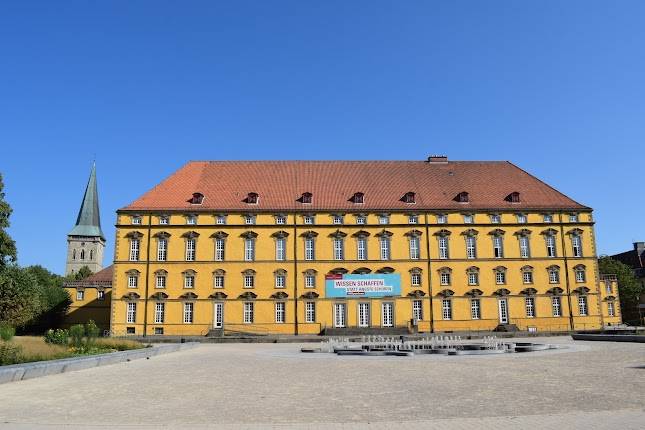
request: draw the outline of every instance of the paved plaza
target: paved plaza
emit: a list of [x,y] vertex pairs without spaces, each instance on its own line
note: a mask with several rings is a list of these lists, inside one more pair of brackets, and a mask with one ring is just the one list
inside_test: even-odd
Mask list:
[[205,344],[194,349],[141,360],[7,384],[0,386],[0,427],[13,428],[103,427],[108,428],[158,428],[162,426],[188,428],[375,428],[525,428],[602,428],[641,429],[645,420],[645,345],[633,343],[575,342],[566,336],[530,340],[563,345],[569,348],[541,352],[484,356],[340,357],[330,354],[301,354],[299,344]]

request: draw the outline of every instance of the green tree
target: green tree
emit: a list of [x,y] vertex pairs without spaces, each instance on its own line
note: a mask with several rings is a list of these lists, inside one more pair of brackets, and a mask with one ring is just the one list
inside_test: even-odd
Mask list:
[[4,185],[2,178],[2,174],[0,172],[0,270],[2,270],[7,264],[15,262],[17,258],[17,251],[15,242],[5,230],[10,226],[9,218],[12,212],[10,205],[5,200],[5,195],[3,191]]
[[36,265],[23,269],[29,274],[35,277],[38,283],[39,297],[41,304],[41,311],[37,316],[25,329],[25,331],[31,332],[44,333],[47,329],[59,327],[63,320],[71,302],[68,292],[62,288],[64,278],[51,272],[42,266]]
[[24,270],[14,265],[7,265],[0,272],[0,322],[5,322],[15,327],[21,327],[33,320],[38,316],[42,309],[40,290],[38,284],[36,277]]
[[638,324],[638,314],[637,307],[641,293],[645,292],[643,286],[634,275],[633,269],[629,266],[608,256],[603,256],[599,258],[599,269],[601,274],[615,274],[617,278],[619,290],[619,295],[622,311],[623,321],[634,324]]
[[82,266],[77,272],[73,272],[67,276],[67,280],[75,281],[79,281],[87,278],[93,274],[93,273],[89,268],[88,266]]

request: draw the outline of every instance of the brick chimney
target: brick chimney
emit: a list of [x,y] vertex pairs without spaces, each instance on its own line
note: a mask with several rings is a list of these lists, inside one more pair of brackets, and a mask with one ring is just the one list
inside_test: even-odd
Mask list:
[[447,164],[448,162],[448,157],[444,155],[432,155],[428,157],[427,162],[433,164]]

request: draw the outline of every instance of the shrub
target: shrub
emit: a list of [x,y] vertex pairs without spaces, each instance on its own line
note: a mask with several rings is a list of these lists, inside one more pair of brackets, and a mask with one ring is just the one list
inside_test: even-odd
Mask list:
[[20,346],[7,342],[0,342],[0,365],[9,365],[19,363],[21,362],[21,350]]
[[89,320],[87,324],[85,326],[85,332],[87,337],[86,342],[87,342],[87,346],[92,346],[95,342],[99,335],[100,331],[99,327],[97,326],[93,320]]
[[8,341],[12,339],[15,334],[15,328],[9,324],[4,322],[0,324],[0,338],[4,341]]
[[46,332],[44,338],[45,342],[50,344],[63,345],[67,345],[69,341],[69,331],[62,329],[57,329],[55,330],[51,329]]
[[78,324],[70,327],[69,331],[69,335],[71,339],[72,345],[77,348],[83,347],[83,340],[85,333],[85,329],[82,324]]

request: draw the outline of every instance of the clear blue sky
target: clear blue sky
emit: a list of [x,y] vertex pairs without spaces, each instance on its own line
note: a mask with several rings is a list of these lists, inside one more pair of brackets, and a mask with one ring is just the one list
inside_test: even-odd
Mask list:
[[595,208],[599,254],[630,249],[632,240],[645,240],[642,189],[645,125],[645,1],[369,1],[127,1],[1,2],[0,7],[0,172],[4,173],[6,197],[14,209],[10,232],[17,241],[21,265],[41,264],[61,274],[64,269],[67,232],[72,228],[94,156],[97,164],[103,227],[109,242],[105,264],[113,257],[115,211],[130,202],[190,159],[422,159],[433,153],[463,160],[511,160],[578,201]]

